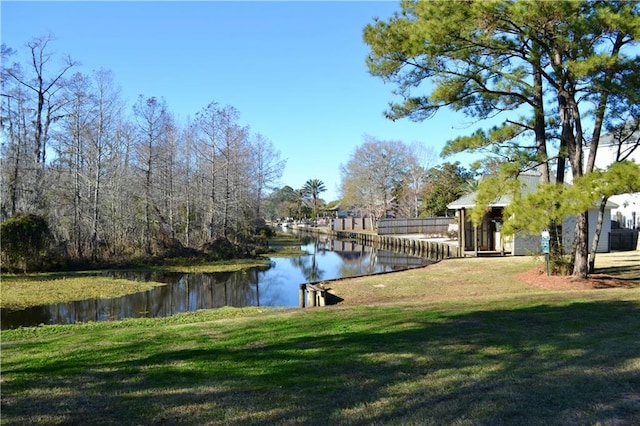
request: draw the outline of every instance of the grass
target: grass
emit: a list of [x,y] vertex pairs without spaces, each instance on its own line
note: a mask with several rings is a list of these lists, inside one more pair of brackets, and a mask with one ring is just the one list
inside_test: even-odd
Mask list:
[[290,233],[283,233],[279,232],[268,239],[268,245],[272,251],[264,256],[271,257],[288,257],[308,255],[308,252],[300,249],[301,242],[299,237]]
[[[0,285],[0,307],[15,310],[36,306],[90,299],[113,298],[148,290],[155,286],[164,285],[164,283],[150,282],[142,282],[106,277],[101,275],[100,271],[68,271],[70,272],[40,273],[19,275],[11,274],[2,274]],[[269,259],[239,259],[231,261],[220,261],[196,264],[183,260],[174,263],[136,268],[145,271],[193,273],[233,272],[250,268],[263,268],[269,265]]]
[[24,309],[28,307],[88,299],[95,299],[112,298],[148,290],[155,286],[165,284],[152,282],[140,282],[81,273],[71,273],[66,275],[57,273],[53,274],[3,275],[0,284],[0,307],[14,310]]
[[263,256],[271,258],[278,257],[290,257],[305,256],[310,255],[308,251],[290,247],[277,247],[274,251],[269,253]]
[[184,262],[172,263],[145,269],[150,269],[163,272],[192,273],[204,273],[227,272],[234,272],[250,268],[268,267],[269,263],[268,259],[234,259],[236,260],[210,262],[194,264],[187,261]]
[[431,303],[459,301],[465,300],[486,302],[496,298],[501,300],[512,295],[533,295],[537,290],[514,285],[514,275],[536,265],[528,258],[503,257],[501,258],[452,259],[422,268],[418,268],[396,273],[356,278],[352,280],[340,280],[328,284],[334,293],[343,298],[345,304],[414,303]]
[[288,233],[277,232],[276,234],[268,238],[268,242],[269,246],[287,246],[285,245],[294,246],[300,246],[300,238],[294,234]]
[[452,260],[416,270],[330,283],[334,291],[346,300],[342,304],[322,309],[265,310],[258,308],[209,310],[166,318],[19,329],[2,332],[2,424],[288,424],[345,424],[356,425],[417,424],[530,424],[639,424],[640,418],[640,286],[594,290],[548,291],[526,287],[514,275],[532,266],[525,258]]
[[640,281],[640,250],[636,250],[634,251],[630,251],[614,253],[610,253],[596,256],[596,262],[597,272],[603,274],[608,274],[624,280],[635,281]]

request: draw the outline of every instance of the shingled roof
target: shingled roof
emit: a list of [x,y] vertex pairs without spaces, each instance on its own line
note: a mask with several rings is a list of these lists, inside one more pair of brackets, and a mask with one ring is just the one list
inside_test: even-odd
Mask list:
[[[523,174],[518,177],[518,179],[522,184],[522,194],[534,193],[540,182],[540,175],[528,174]],[[456,210],[465,208],[466,209],[475,207],[475,199],[478,191],[473,191],[475,192],[462,196],[457,200],[447,205],[447,209]],[[512,201],[511,195],[507,194],[499,197],[493,202],[488,205],[490,207],[505,207],[511,203]],[[606,206],[609,208],[618,208],[617,204],[607,200]]]
[[[524,194],[535,192],[536,188],[540,182],[540,175],[536,174],[523,174],[518,177],[518,179],[522,184],[522,190]],[[461,197],[457,200],[447,205],[447,208],[454,210],[465,208],[471,208],[475,206],[475,199],[478,191],[474,191],[473,193],[467,194]],[[513,201],[510,195],[502,195],[489,205],[491,207],[504,207],[508,205]]]

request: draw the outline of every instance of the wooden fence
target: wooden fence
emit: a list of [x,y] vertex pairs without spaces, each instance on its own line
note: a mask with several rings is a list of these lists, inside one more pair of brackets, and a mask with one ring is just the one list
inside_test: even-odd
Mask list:
[[449,230],[449,225],[456,223],[455,218],[441,217],[434,217],[432,218],[395,219],[383,219],[379,220],[377,225],[378,231],[378,235],[391,235],[414,234],[421,234],[435,236],[446,236]]
[[610,250],[634,250],[638,245],[639,230],[637,229],[634,230],[630,229],[612,229],[610,233]]
[[332,219],[332,231],[356,231],[373,230],[373,224],[371,218],[367,217],[348,217],[342,218]]

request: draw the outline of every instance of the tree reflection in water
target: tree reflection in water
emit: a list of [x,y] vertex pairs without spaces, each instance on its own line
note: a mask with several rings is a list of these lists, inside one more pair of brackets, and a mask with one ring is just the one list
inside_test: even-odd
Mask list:
[[151,272],[108,272],[110,276],[135,280],[164,282],[168,285],[153,288],[148,291],[111,299],[96,299],[42,306],[16,311],[1,310],[2,329],[43,324],[64,324],[93,321],[105,321],[139,317],[164,317],[183,312],[223,307],[268,306],[293,307],[298,305],[298,290],[301,283],[405,269],[432,263],[428,260],[389,251],[379,250],[349,241],[334,240],[326,237],[306,237],[300,239],[300,247],[309,254],[288,258],[273,258],[269,268],[258,268],[237,272],[215,273],[172,274]]

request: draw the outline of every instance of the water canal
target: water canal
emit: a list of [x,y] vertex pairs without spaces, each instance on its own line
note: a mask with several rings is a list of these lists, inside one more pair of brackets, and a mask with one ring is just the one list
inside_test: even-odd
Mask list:
[[148,291],[111,299],[94,299],[40,306],[18,311],[1,310],[1,329],[44,324],[66,324],[93,321],[105,321],[141,317],[163,317],[185,312],[229,306],[235,307],[258,306],[281,307],[298,307],[299,284],[324,280],[400,270],[433,263],[427,259],[361,245],[353,241],[341,241],[322,236],[300,236],[300,248],[309,254],[286,258],[272,258],[270,267],[227,273],[194,273],[110,272],[113,277],[167,283]]

